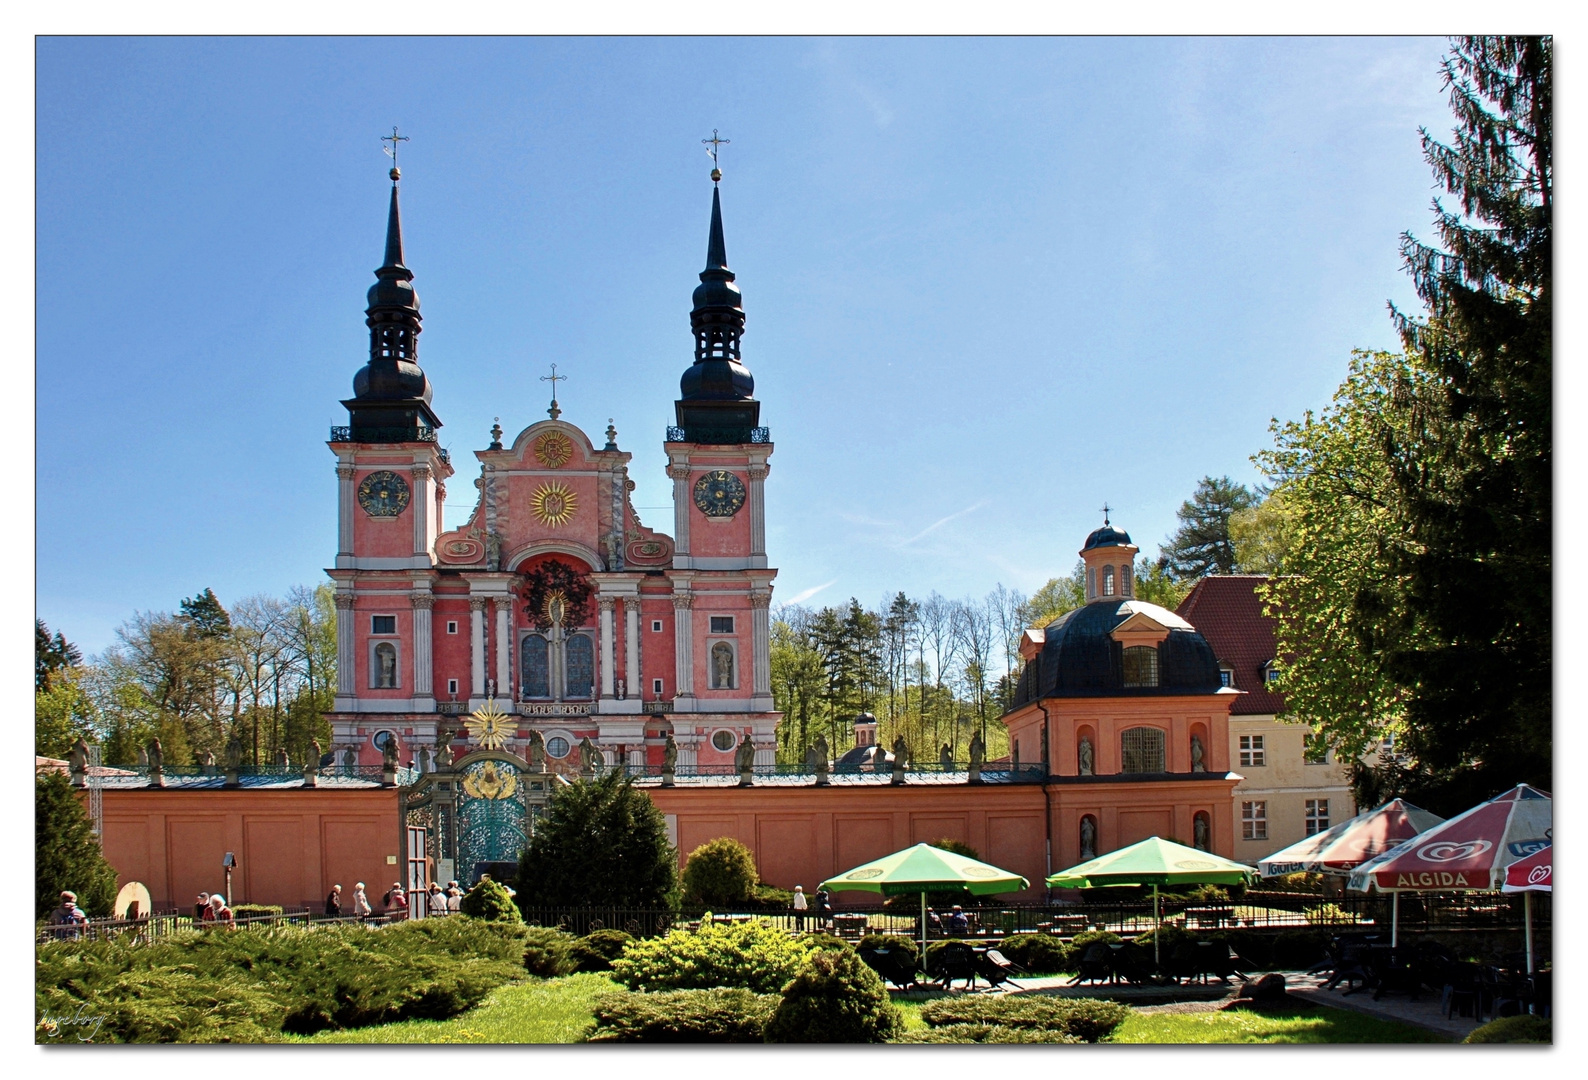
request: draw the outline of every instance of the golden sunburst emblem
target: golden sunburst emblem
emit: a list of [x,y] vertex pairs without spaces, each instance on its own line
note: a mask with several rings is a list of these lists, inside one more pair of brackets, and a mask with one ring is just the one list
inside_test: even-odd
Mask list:
[[462,785],[466,793],[478,799],[491,800],[501,800],[510,798],[516,793],[516,778],[511,770],[499,768],[496,762],[486,761],[466,775]]
[[577,511],[577,501],[575,493],[558,482],[550,481],[537,488],[530,498],[532,512],[541,523],[553,528],[559,527],[569,522]]
[[534,441],[533,448],[534,457],[545,467],[555,469],[559,468],[569,460],[573,453],[573,444],[567,435],[559,431],[551,431],[543,434]]
[[483,749],[499,750],[513,731],[512,718],[498,709],[493,699],[489,699],[482,707],[466,717],[464,722],[471,736]]

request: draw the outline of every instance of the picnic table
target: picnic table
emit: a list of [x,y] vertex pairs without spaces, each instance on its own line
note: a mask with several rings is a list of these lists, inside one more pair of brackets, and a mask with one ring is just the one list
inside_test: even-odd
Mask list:
[[1187,908],[1184,913],[1189,920],[1194,920],[1197,928],[1219,928],[1225,921],[1234,919],[1234,910],[1232,906],[1205,906],[1203,907]]
[[853,938],[857,939],[865,935],[869,922],[869,916],[862,914],[842,914],[833,916],[835,934],[841,938]]

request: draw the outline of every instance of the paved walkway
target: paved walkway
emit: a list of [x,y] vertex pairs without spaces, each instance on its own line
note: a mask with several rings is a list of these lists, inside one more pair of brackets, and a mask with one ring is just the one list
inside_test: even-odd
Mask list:
[[1423,992],[1415,1002],[1404,993],[1389,993],[1376,1002],[1370,990],[1347,994],[1344,988],[1329,990],[1323,989],[1326,977],[1286,971],[1287,992],[1303,1000],[1353,1010],[1384,1019],[1398,1020],[1448,1035],[1458,1042],[1481,1024],[1477,1019],[1458,1015],[1448,1019],[1440,1007],[1440,994],[1436,991]]

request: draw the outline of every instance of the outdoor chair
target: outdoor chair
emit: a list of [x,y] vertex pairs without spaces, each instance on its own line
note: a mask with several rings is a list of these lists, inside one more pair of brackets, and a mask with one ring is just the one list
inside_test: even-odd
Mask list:
[[1204,946],[1192,941],[1184,941],[1178,944],[1167,961],[1168,973],[1177,982],[1182,979],[1189,981],[1195,979],[1205,983],[1207,974],[1204,969],[1204,955],[1207,950]]
[[1112,958],[1112,968],[1115,976],[1134,985],[1142,985],[1151,979],[1154,968],[1152,951],[1147,947],[1134,944],[1127,944],[1122,947],[1114,950]]
[[1409,950],[1401,949],[1374,965],[1373,972],[1378,982],[1372,1000],[1379,1001],[1386,992],[1407,993],[1412,1001],[1417,1001],[1422,987],[1419,968],[1413,961],[1413,953]]
[[1214,976],[1226,984],[1231,977],[1237,977],[1244,980],[1248,977],[1242,970],[1250,965],[1240,958],[1226,942],[1214,942],[1199,946],[1202,976]]
[[1483,1010],[1483,990],[1479,965],[1472,963],[1462,962],[1452,965],[1442,992],[1441,1007],[1448,1019],[1458,1014],[1480,1020]]
[[1549,1018],[1552,1011],[1552,973],[1549,969],[1534,973],[1531,980],[1533,995],[1532,1007],[1535,1014]]
[[1077,975],[1071,980],[1070,986],[1087,981],[1096,982],[1109,980],[1112,975],[1111,959],[1109,946],[1102,942],[1095,942],[1087,947],[1078,963]]
[[928,974],[936,977],[943,989],[950,990],[955,980],[964,979],[969,990],[974,987],[977,971],[976,955],[972,947],[962,942],[954,941],[943,946],[936,954]]
[[1348,994],[1370,986],[1374,980],[1369,965],[1369,947],[1361,944],[1342,945],[1340,958],[1334,967],[1330,977],[1323,986],[1327,989],[1336,989],[1342,981],[1349,984]]
[[993,947],[976,952],[976,973],[995,987],[1007,981],[1013,983],[1013,975],[1018,974],[1025,975],[1025,971],[1010,961]]
[[875,949],[869,948],[858,951],[863,962],[885,980],[900,989],[910,989],[918,983],[920,977],[912,953],[899,949]]

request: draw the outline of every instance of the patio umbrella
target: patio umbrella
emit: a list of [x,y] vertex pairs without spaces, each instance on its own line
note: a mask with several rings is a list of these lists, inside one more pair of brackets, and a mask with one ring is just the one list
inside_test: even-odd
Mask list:
[[1552,844],[1552,800],[1549,794],[1523,784],[1448,820],[1359,866],[1351,875],[1347,886],[1353,890],[1390,892],[1396,897],[1392,918],[1392,945],[1398,943],[1398,896],[1401,891],[1498,890],[1503,885],[1506,868]]
[[1503,893],[1523,892],[1524,898],[1524,910],[1527,970],[1532,975],[1534,968],[1534,955],[1531,910],[1533,892],[1552,892],[1552,844],[1531,855],[1506,867],[1505,880],[1501,887]]
[[[1051,875],[1046,880],[1047,886],[1079,888],[1136,885],[1152,885],[1155,923],[1160,930],[1159,889],[1161,885],[1194,884],[1244,884],[1257,876],[1251,866],[1154,836]],[[1154,938],[1155,966],[1159,961],[1159,934],[1155,929]]]
[[926,949],[926,896],[928,892],[963,888],[977,896],[1019,891],[1029,887],[1029,881],[1021,875],[924,843],[920,843],[847,871],[821,883],[819,887],[837,891],[865,891],[889,896],[919,893],[921,898],[921,958],[924,965]]
[[1305,871],[1344,876],[1361,864],[1442,823],[1445,819],[1399,799],[1395,799],[1280,850],[1259,861],[1258,868],[1264,878]]

